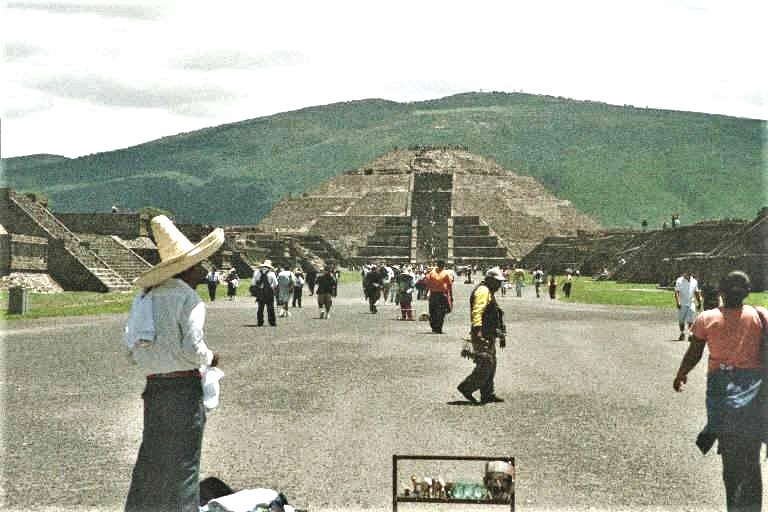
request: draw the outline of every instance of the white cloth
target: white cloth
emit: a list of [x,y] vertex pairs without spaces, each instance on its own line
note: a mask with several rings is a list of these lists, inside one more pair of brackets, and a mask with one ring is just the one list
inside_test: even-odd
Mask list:
[[148,344],[153,342],[155,338],[155,328],[154,324],[151,291],[145,295],[143,291],[138,294],[134,298],[125,328],[123,340],[127,348],[132,351],[137,344]]
[[[229,495],[213,499],[202,509],[211,512],[251,512],[260,504],[268,505],[278,497],[278,492],[272,489],[260,488],[242,490]],[[294,508],[290,505],[285,505],[283,509],[287,512],[294,512]]]
[[211,411],[217,407],[219,403],[220,393],[220,380],[225,375],[223,371],[216,367],[207,366],[203,365],[200,369],[202,376],[203,399],[203,403],[207,411]]
[[150,344],[136,344],[131,352],[134,360],[146,374],[165,373],[195,369],[203,365],[210,365],[213,359],[213,353],[207,346],[203,338],[203,331],[205,320],[205,304],[195,291],[182,280],[171,278],[153,288],[150,293],[152,301],[152,314],[155,330],[154,342]]
[[682,276],[676,279],[675,290],[679,295],[679,299],[681,306],[685,307],[693,304],[696,296],[696,292],[698,292],[698,282],[692,275],[688,281]]

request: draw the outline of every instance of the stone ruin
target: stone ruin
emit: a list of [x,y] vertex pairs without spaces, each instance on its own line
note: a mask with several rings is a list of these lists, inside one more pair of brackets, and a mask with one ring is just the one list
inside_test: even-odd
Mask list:
[[[0,289],[19,286],[35,292],[80,291],[130,291],[134,279],[160,260],[151,232],[148,216],[133,212],[101,213],[54,213],[48,210],[45,197],[35,194],[21,194],[4,187],[0,192]],[[251,277],[254,268],[267,257],[280,266],[314,268],[343,261],[340,255],[321,239],[315,236],[276,236],[269,234],[245,235],[252,227],[227,227],[225,244],[208,261],[220,269],[236,268],[240,277]],[[214,225],[178,224],[179,229],[195,243],[213,230]]]
[[461,148],[419,148],[393,151],[356,170],[346,172],[299,196],[283,198],[256,227],[268,234],[276,230],[290,236],[310,235],[321,238],[339,253],[344,261],[354,264],[376,261],[395,263],[428,262],[440,258],[454,264],[504,265],[521,258],[548,236],[576,234],[578,230],[596,230],[600,227],[595,220],[575,209],[570,202],[556,198],[547,189],[532,178],[520,176],[504,169],[494,162]]
[[744,270],[751,276],[754,291],[768,290],[768,208],[763,208],[752,221],[731,219],[701,222],[690,225],[658,230],[642,231],[613,230],[594,232],[583,232],[571,237],[562,236],[548,237],[522,260],[521,265],[527,268],[541,267],[549,272],[563,273],[566,268],[579,269],[583,275],[597,274],[607,269],[612,278],[624,282],[655,283],[661,286],[671,286],[684,270],[690,270],[699,281],[713,286],[731,270]]

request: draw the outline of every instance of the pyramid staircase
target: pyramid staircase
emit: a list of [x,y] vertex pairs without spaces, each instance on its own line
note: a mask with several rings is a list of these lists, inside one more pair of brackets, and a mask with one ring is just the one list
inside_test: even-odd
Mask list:
[[130,283],[140,275],[151,268],[153,266],[137,254],[126,245],[119,237],[112,235],[104,235],[76,234],[80,239],[89,244],[88,248],[95,253],[123,278]]
[[392,216],[385,219],[384,223],[375,230],[374,234],[368,237],[365,246],[359,248],[354,262],[358,264],[364,264],[372,262],[379,262],[391,264],[403,264],[411,261],[411,218],[402,216]]
[[[93,251],[88,248],[88,242],[82,240],[72,232],[45,207],[21,194],[9,190],[9,201],[27,215],[46,235],[50,242],[59,242],[66,253],[85,269],[96,282],[94,287],[101,291],[130,291],[132,287],[130,283],[117,272]],[[52,277],[61,283],[72,282],[72,275],[65,275],[76,270],[65,264],[61,271],[54,264],[51,268]]]
[[501,266],[509,263],[508,249],[500,244],[498,236],[491,233],[489,226],[482,223],[479,216],[455,216],[449,224],[452,228],[453,254],[453,264],[479,264],[485,266]]

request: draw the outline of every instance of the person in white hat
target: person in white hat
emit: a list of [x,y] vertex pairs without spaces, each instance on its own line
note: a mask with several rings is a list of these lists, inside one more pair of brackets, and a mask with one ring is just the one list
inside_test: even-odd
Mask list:
[[201,262],[219,249],[224,240],[223,230],[219,227],[196,244],[191,243],[165,215],[152,218],[151,225],[161,261],[137,279],[134,284],[142,288],[131,312],[125,340],[134,360],[146,375],[146,386],[142,396],[144,403],[144,423],[142,439],[125,505],[125,511],[199,510],[199,470],[203,431],[206,419],[200,367],[217,366],[219,356],[209,349],[204,340],[205,305],[195,290],[207,274]]
[[[495,342],[498,337],[501,349],[505,347],[505,328],[503,320],[503,313],[496,303],[494,294],[506,279],[499,267],[493,267],[486,272],[485,279],[470,294],[471,332],[472,353],[466,355],[475,361],[475,367],[470,375],[458,385],[457,389],[468,401],[474,404],[483,404],[504,401],[495,395],[494,386],[494,380],[497,362],[496,357]],[[479,389],[481,397],[479,401],[471,394]]]
[[275,303],[275,291],[278,286],[278,281],[270,259],[266,259],[254,273],[252,279],[252,293],[258,303],[257,316],[257,326],[261,327],[264,323],[264,311],[266,307],[268,322],[270,326],[276,326]]

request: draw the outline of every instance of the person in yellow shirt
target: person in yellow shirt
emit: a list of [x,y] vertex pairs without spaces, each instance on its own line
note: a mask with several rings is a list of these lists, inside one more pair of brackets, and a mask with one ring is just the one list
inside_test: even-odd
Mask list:
[[[505,347],[505,328],[503,320],[503,312],[497,305],[494,294],[506,279],[498,266],[487,271],[483,282],[474,289],[470,297],[471,336],[472,350],[471,357],[475,363],[475,367],[470,375],[459,384],[457,390],[470,402],[478,405],[504,401],[495,395],[494,386],[494,380],[497,364],[495,346],[495,342],[498,337],[501,349]],[[475,398],[472,393],[480,389],[480,402]]]

